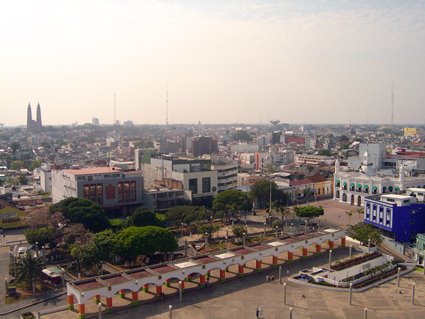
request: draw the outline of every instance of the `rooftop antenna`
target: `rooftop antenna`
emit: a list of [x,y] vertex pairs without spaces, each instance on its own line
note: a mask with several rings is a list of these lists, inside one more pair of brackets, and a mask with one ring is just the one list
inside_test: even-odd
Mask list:
[[391,126],[395,125],[394,124],[394,82],[392,83],[391,94],[391,106],[392,104],[391,113]]
[[168,126],[168,86],[166,89],[166,126]]

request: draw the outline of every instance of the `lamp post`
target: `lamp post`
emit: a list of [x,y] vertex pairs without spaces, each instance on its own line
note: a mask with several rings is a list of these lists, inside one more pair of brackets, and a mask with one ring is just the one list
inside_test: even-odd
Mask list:
[[264,222],[264,237],[266,237],[266,228],[267,224],[268,223]]
[[61,271],[61,277],[62,287],[66,286],[65,285],[64,272],[65,272],[64,268],[61,267],[60,269]]
[[172,319],[172,309],[173,309],[172,305],[169,305],[168,310],[169,308],[169,319]]
[[370,250],[371,240],[369,237],[368,242],[368,253],[370,253]]
[[349,248],[349,258],[351,258],[352,257],[352,253],[353,245],[350,245]]
[[208,233],[206,232],[204,233],[205,239],[205,246],[207,249],[208,243]]
[[400,273],[401,269],[402,268],[398,267],[397,272],[397,287],[400,287]]
[[242,235],[243,235],[243,245],[245,246],[246,235],[245,231]]
[[332,250],[329,250],[329,269],[331,269],[331,265],[332,255]]
[[412,298],[411,302],[413,306],[415,303],[415,286],[416,286],[414,282],[413,281],[412,288]]
[[102,311],[101,313],[102,309],[102,305],[99,301],[98,306],[98,319],[102,319]]
[[276,231],[276,240],[278,237],[278,232],[279,226],[277,226],[275,227]]

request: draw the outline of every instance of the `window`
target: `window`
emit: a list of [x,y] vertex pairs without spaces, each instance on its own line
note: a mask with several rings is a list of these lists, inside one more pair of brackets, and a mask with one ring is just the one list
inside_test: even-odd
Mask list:
[[206,178],[202,178],[202,193],[207,193],[211,192],[211,178],[209,177],[204,177]]
[[193,191],[192,192],[192,194],[197,194],[198,192],[198,186],[197,179],[195,178],[191,179],[189,179],[189,190]]
[[83,198],[91,200],[101,205],[103,204],[103,185],[101,184],[85,184],[83,187]]
[[119,182],[118,185],[118,200],[120,203],[123,202],[129,202],[136,201],[136,183],[135,181],[132,181],[128,182]]

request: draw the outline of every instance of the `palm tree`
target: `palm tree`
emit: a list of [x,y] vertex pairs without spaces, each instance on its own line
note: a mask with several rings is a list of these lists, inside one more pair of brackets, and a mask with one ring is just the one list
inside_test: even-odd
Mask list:
[[25,255],[19,258],[16,265],[16,273],[17,281],[22,281],[26,283],[28,288],[31,288],[34,294],[35,288],[33,285],[35,280],[41,277],[43,265],[43,261],[41,257],[37,257],[33,256],[31,251],[27,251]]
[[358,208],[356,211],[358,215],[359,220],[360,218],[362,217],[360,216],[364,214],[364,208],[362,207],[363,208]]
[[348,219],[348,225],[351,225],[351,216],[353,215],[353,211],[345,211],[345,212],[348,216],[349,221]]

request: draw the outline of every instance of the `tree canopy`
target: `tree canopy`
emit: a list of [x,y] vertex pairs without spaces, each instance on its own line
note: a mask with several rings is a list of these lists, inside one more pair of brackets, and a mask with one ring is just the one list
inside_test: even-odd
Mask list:
[[143,208],[137,208],[133,214],[126,220],[124,227],[137,226],[137,227],[150,226],[155,226],[162,227],[163,225],[162,221],[157,218],[155,214],[151,211],[147,209]]
[[191,224],[200,221],[206,220],[211,215],[205,207],[192,206],[188,205],[182,206],[175,206],[170,208],[166,214],[167,221],[171,224],[177,226],[181,225],[182,223],[187,224]]
[[270,196],[270,187],[271,187],[272,198],[272,202],[276,202],[276,205],[283,205],[283,206],[287,204],[289,199],[288,195],[278,190],[276,183],[272,181],[270,186],[270,181],[265,179],[256,182],[251,188],[250,194],[253,199],[257,201],[257,207],[264,208],[269,206]]
[[94,202],[87,199],[71,198],[67,198],[51,206],[49,210],[52,214],[56,212],[61,212],[66,219],[73,223],[79,223],[83,224],[86,228],[93,232],[101,231],[110,227],[110,223],[103,210],[102,207]]
[[352,238],[359,241],[364,245],[368,243],[368,239],[370,239],[372,244],[379,245],[382,241],[379,230],[368,224],[362,222],[352,226],[349,230],[349,232]]
[[114,236],[114,241],[115,253],[128,261],[134,260],[137,256],[142,255],[150,256],[157,252],[171,252],[178,248],[177,242],[172,233],[168,229],[152,226],[140,227],[132,226],[122,230]]
[[248,195],[240,191],[236,190],[227,190],[217,194],[213,201],[212,209],[217,212],[223,212],[226,216],[229,212],[233,214],[239,211],[251,210],[252,206],[252,202]]
[[241,141],[248,142],[252,141],[253,138],[252,137],[247,131],[243,130],[238,130],[232,134],[232,140],[237,141]]
[[54,229],[50,227],[39,227],[41,228],[29,229],[25,231],[25,236],[29,244],[37,244],[39,248],[49,243],[50,244],[54,240],[55,234],[56,233]]
[[313,218],[323,216],[324,214],[324,210],[322,207],[308,206],[298,206],[294,208],[295,214],[299,217],[308,219],[306,220],[308,221]]

